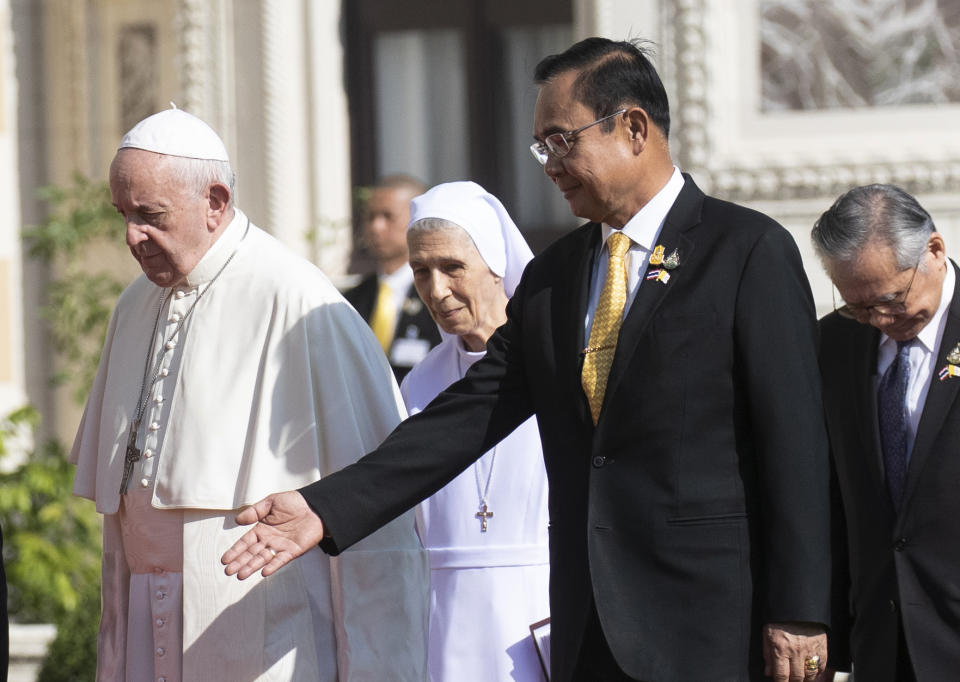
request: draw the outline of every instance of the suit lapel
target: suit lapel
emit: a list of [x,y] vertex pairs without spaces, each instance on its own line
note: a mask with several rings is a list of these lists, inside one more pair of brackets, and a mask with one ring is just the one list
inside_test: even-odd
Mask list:
[[589,293],[593,266],[599,250],[601,233],[599,224],[591,224],[584,230],[583,239],[571,249],[564,263],[564,271],[570,275],[563,277],[552,300],[552,316],[555,333],[554,343],[557,350],[558,376],[564,378],[577,402],[577,413],[582,420],[592,423],[587,400],[581,386],[581,375],[583,358],[582,351],[586,344],[584,337],[584,322],[589,300]]
[[669,271],[670,279],[665,283],[654,280],[646,280],[643,275],[634,299],[619,332],[617,346],[610,372],[604,404],[612,400],[631,361],[644,331],[663,300],[676,285],[677,279],[686,275],[684,264],[688,262],[694,249],[694,244],[683,232],[700,222],[700,211],[704,196],[689,177],[685,175],[685,184],[666,218],[657,242],[664,247],[664,253],[667,257],[676,250],[679,256],[679,266]]
[[[960,378],[949,377],[941,381],[938,375],[939,371],[946,365],[946,356],[960,340],[960,275],[958,275],[954,289],[953,299],[947,313],[947,319],[942,338],[934,356],[934,362],[931,374],[931,382],[924,405],[908,467],[906,484],[902,508],[906,508],[909,499],[914,490],[925,463],[931,454],[933,446],[950,409],[955,402],[960,385]],[[957,274],[956,266],[950,260],[950,265]]]
[[871,326],[851,322],[854,331],[849,350],[850,354],[848,359],[853,375],[851,386],[854,409],[856,410],[855,421],[860,431],[859,442],[863,444],[864,458],[867,474],[873,484],[880,492],[880,497],[893,515],[893,509],[886,486],[882,452],[879,440],[878,415],[876,397],[876,370],[880,332]]

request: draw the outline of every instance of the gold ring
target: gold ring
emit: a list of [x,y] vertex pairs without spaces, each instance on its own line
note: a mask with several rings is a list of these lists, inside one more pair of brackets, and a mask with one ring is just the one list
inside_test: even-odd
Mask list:
[[[272,554],[272,557],[276,557],[277,555],[277,551],[272,548],[268,547],[269,548],[265,548]],[[809,663],[809,658],[808,661]]]
[[805,659],[804,665],[806,672],[815,672],[819,671],[820,663],[821,660],[819,655],[815,655]]

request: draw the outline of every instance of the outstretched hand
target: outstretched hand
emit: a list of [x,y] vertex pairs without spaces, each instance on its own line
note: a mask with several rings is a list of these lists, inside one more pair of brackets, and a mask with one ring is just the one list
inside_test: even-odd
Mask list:
[[321,520],[312,510],[298,491],[290,491],[271,495],[245,509],[237,515],[236,522],[241,525],[257,524],[242,536],[221,558],[227,575],[236,575],[242,581],[261,568],[263,577],[271,575],[286,564],[316,546],[323,538],[324,528]]

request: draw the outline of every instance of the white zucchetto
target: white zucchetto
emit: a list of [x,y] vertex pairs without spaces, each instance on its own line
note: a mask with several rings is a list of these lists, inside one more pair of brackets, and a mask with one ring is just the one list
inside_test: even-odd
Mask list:
[[214,130],[202,120],[175,107],[154,114],[137,123],[122,139],[118,149],[134,148],[167,155],[194,159],[230,162],[224,143]]

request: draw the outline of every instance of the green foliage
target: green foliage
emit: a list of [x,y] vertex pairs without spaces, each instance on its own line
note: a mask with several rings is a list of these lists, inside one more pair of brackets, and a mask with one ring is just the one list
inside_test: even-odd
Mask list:
[[47,654],[37,678],[37,682],[87,682],[94,679],[96,667],[97,638],[96,617],[100,609],[100,593],[98,584],[87,585],[82,595],[78,607],[58,623],[58,633]]
[[[68,463],[62,446],[52,441],[37,448],[15,472],[0,474],[0,521],[5,537],[3,557],[7,575],[11,619],[22,622],[53,622],[57,627],[57,634],[38,678],[44,682],[86,681],[95,678],[97,629],[99,620],[101,535],[100,518],[91,502],[72,496],[74,467]],[[41,313],[47,321],[52,343],[62,369],[51,379],[71,387],[73,398],[82,405],[93,382],[111,311],[123,285],[113,274],[93,268],[95,249],[122,242],[124,224],[111,205],[107,184],[76,176],[71,186],[43,188],[41,196],[48,204],[48,217],[41,225],[25,228],[23,235],[30,255],[51,266],[55,278],[48,284],[47,299]],[[31,408],[24,408],[0,420],[0,458],[23,430],[35,426],[40,416]]]
[[111,273],[91,271],[92,249],[110,243],[123,243],[124,223],[111,204],[108,185],[76,174],[73,185],[66,187],[44,187],[39,194],[49,205],[48,218],[40,225],[24,228],[23,235],[30,255],[53,266],[58,275],[49,285],[47,302],[40,313],[48,320],[52,344],[60,359],[62,368],[51,377],[55,384],[69,384],[75,401],[82,405],[93,381],[111,312],[124,284]]
[[123,235],[123,221],[112,205],[108,183],[92,181],[80,174],[75,174],[72,187],[47,186],[39,190],[39,197],[48,204],[48,217],[41,225],[24,228],[23,236],[29,247],[30,255],[48,264],[60,259],[70,260],[85,246],[102,238],[110,240]]
[[[10,614],[19,622],[60,622],[80,605],[84,591],[99,584],[99,558],[101,542],[99,518],[91,502],[74,497],[71,493],[75,468],[68,463],[61,447],[55,443],[48,443],[29,455],[27,461],[12,472],[0,474],[0,525],[4,533],[4,560],[8,581]],[[0,421],[0,451],[7,449],[6,443],[24,427],[35,424],[39,415],[31,408],[23,408]]]

